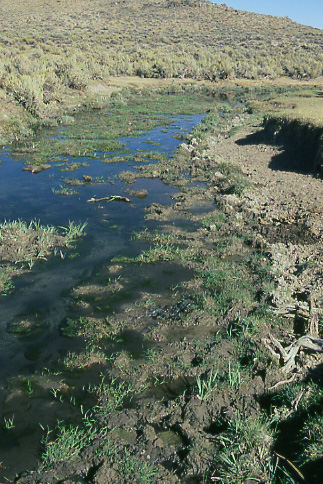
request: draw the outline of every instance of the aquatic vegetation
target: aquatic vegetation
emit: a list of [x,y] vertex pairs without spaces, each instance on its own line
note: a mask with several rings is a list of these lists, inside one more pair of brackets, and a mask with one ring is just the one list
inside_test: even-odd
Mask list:
[[52,226],[45,226],[41,225],[39,220],[32,220],[29,224],[19,219],[17,220],[9,221],[6,220],[0,224],[0,237],[7,236],[7,231],[13,232],[15,235],[20,237],[25,234],[30,230],[42,230],[46,234],[56,234],[56,229]]
[[62,185],[61,184],[59,189],[52,188],[52,191],[54,195],[58,195],[71,196],[77,194],[77,191],[73,189],[66,187],[65,187]]
[[107,358],[103,351],[93,346],[88,348],[83,351],[78,353],[74,352],[68,352],[64,358],[62,363],[65,368],[70,371],[83,371],[94,365],[102,365],[106,362]]
[[[78,162],[76,163],[75,161],[71,162],[65,161],[67,162],[61,163],[56,163],[56,166],[61,168],[62,173],[63,172],[70,171],[74,171],[78,169],[80,167],[87,167],[91,166],[89,163],[85,162],[80,163]],[[56,162],[55,158],[51,158],[52,162]],[[58,160],[61,161],[61,157],[58,157]]]
[[74,320],[68,317],[65,325],[61,327],[61,331],[64,336],[70,338],[79,336],[84,334],[84,330],[86,327],[87,323],[88,322],[81,317],[77,320]]
[[48,329],[49,324],[45,321],[34,319],[22,318],[21,320],[8,323],[6,332],[13,334],[19,337],[34,336],[42,333]]
[[4,423],[4,427],[6,430],[10,430],[15,428],[14,420],[15,416],[14,415],[11,417],[3,417]]
[[155,161],[166,161],[167,157],[161,153],[157,152],[149,151],[145,152],[136,154],[133,158],[133,161],[136,163],[148,162]]
[[125,156],[113,156],[100,160],[101,163],[121,163],[125,162],[130,161],[133,159],[133,155],[127,155]]
[[18,269],[13,270],[12,268],[8,267],[0,267],[0,286],[1,294],[7,294],[13,287],[12,277],[20,272]]
[[68,177],[66,178],[64,178],[63,181],[64,183],[73,186],[81,186],[85,184],[84,180],[80,180],[76,178],[72,178]]
[[211,215],[209,215],[205,217],[201,220],[202,223],[205,228],[210,229],[214,227],[218,230],[220,230],[223,225],[227,222],[227,215],[224,213],[220,211],[217,212]]
[[[55,239],[59,238],[57,230],[52,226],[42,226],[39,221],[32,220],[29,224],[19,219],[12,221],[5,221],[0,224],[0,238],[2,245],[2,251],[6,252],[6,247],[10,246],[9,253],[6,254],[6,259],[13,260],[16,264],[25,262],[32,263],[33,260],[40,259],[44,259],[53,246]],[[36,243],[36,250],[32,243],[31,244],[34,234],[38,235]]]
[[[95,284],[82,284],[70,299],[67,321],[59,327],[63,335],[74,340],[64,340],[64,345],[73,348],[57,361],[54,356],[51,364],[60,368],[69,382],[76,382],[76,394],[67,401],[56,385],[52,387],[50,399],[62,409],[75,404],[81,394],[83,411],[88,404],[87,420],[74,427],[60,423],[44,441],[43,469],[53,466],[55,460],[64,460],[64,479],[68,478],[69,459],[78,455],[87,462],[99,464],[93,471],[95,480],[112,467],[119,479],[153,483],[157,472],[166,472],[169,464],[172,473],[191,472],[193,477],[208,482],[218,481],[228,484],[250,480],[279,482],[281,467],[273,450],[277,438],[274,419],[265,415],[261,399],[279,371],[279,363],[263,344],[263,334],[270,327],[274,332],[292,325],[289,320],[277,317],[269,307],[272,279],[264,240],[257,238],[257,220],[244,212],[243,195],[248,185],[241,171],[229,163],[211,163],[211,158],[202,154],[209,148],[202,131],[198,141],[181,148],[172,159],[160,160],[143,171],[144,176],[150,173],[165,174],[165,180],[186,178],[192,185],[173,195],[175,208],[172,213],[185,220],[168,220],[159,232],[143,231],[136,235],[137,248],[141,239],[145,244],[140,254],[132,252],[130,244],[124,249],[126,255],[115,258],[94,274]],[[231,131],[229,109],[221,119],[211,119],[209,129],[223,140]],[[69,227],[61,229],[66,238],[65,244],[84,233],[85,226],[70,222]],[[320,423],[314,417],[302,435],[305,447],[315,431],[314,447],[321,436],[315,427]],[[170,432],[178,431],[177,445],[163,445],[160,429]],[[151,455],[151,449],[162,456],[163,463],[142,465],[140,456]],[[133,103],[130,94],[125,93],[114,101],[119,110]],[[295,390],[285,397],[290,403],[276,404],[275,410],[291,404],[299,394]],[[225,204],[225,200],[240,197],[239,211]],[[313,403],[320,405],[321,392],[313,387]],[[165,207],[155,203],[156,214],[162,219]],[[299,410],[312,411],[301,396]],[[148,390],[137,406],[136,393]],[[215,170],[222,175],[217,179],[210,177]],[[202,211],[194,210],[194,203],[203,205]],[[80,390],[77,377],[87,384]],[[97,383],[100,370],[106,375]],[[197,472],[190,462],[200,466]],[[203,177],[203,184],[193,185]]]
[[66,239],[66,244],[68,245],[69,244],[76,239],[84,235],[84,231],[87,225],[87,222],[77,224],[73,221],[69,221],[68,227],[61,227],[59,228],[63,230],[64,235]]
[[169,261],[174,260],[180,251],[180,249],[168,243],[157,242],[151,248],[144,251],[137,257],[136,262],[143,263],[154,263],[158,261]]
[[19,219],[14,221],[6,220],[0,224],[0,257],[2,261],[0,269],[0,287],[3,294],[7,293],[13,286],[12,282],[12,278],[21,273],[27,269],[31,270],[36,261],[46,260],[53,253],[57,253],[57,247],[68,247],[78,238],[84,234],[86,223],[80,224],[70,221],[68,227],[60,227],[61,233],[58,229],[51,225],[42,225],[39,220],[33,220],[28,223]]
[[[83,157],[98,159],[106,163],[110,163],[126,161],[131,159],[135,162],[143,162],[162,159],[163,155],[156,151],[147,150],[134,156],[128,156],[129,151],[123,150],[124,144],[118,138],[125,136],[135,136],[161,125],[173,125],[174,120],[170,115],[183,114],[199,114],[211,108],[209,104],[214,104],[214,88],[185,87],[179,92],[169,93],[163,89],[144,89],[139,93],[133,91],[125,90],[105,100],[104,105],[100,111],[91,109],[76,118],[76,123],[64,127],[63,136],[52,135],[44,144],[35,139],[15,147],[15,152],[25,156],[28,163],[35,163],[35,152],[39,164],[53,162],[67,171],[75,169],[79,166],[85,166],[85,162],[79,162],[76,158]],[[76,159],[71,163],[61,163],[67,156]]]

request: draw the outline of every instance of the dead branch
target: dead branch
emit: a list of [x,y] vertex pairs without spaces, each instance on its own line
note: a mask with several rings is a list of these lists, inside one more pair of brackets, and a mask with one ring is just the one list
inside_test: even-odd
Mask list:
[[277,389],[279,386],[283,385],[288,384],[295,380],[296,376],[297,376],[296,373],[294,373],[291,378],[287,379],[288,380],[283,380],[279,381],[274,385],[273,386],[268,388],[268,392],[269,390],[270,392]]
[[[298,353],[301,348],[308,349],[315,352],[323,352],[323,340],[312,336],[308,334],[301,337],[296,341],[287,347],[285,349],[280,342],[269,333],[268,336],[264,341],[265,346],[275,355],[283,359],[284,365],[282,369],[284,373],[288,373],[294,369],[296,365],[295,363],[295,359]],[[276,350],[276,351],[272,348],[273,346]]]
[[95,198],[93,197],[90,199],[86,201],[91,203],[104,201],[116,201],[131,202],[131,200],[129,198],[121,196],[115,195],[113,196],[106,197],[100,198]]
[[319,334],[319,326],[318,328],[319,322],[319,318],[318,313],[316,308],[317,304],[317,300],[314,296],[312,292],[310,295],[309,301],[310,317],[310,322],[309,333],[314,336],[317,337]]

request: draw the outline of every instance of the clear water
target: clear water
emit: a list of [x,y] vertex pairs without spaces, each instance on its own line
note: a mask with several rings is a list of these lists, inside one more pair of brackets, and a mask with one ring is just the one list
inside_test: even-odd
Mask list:
[[[67,315],[68,294],[71,289],[85,281],[89,282],[102,265],[118,254],[134,255],[137,245],[129,240],[132,232],[146,226],[155,226],[153,222],[145,222],[144,209],[152,203],[173,203],[170,195],[177,190],[156,179],[141,179],[131,185],[125,185],[116,175],[125,170],[135,171],[139,164],[129,161],[118,163],[101,163],[98,159],[86,158],[68,159],[69,162],[81,163],[85,162],[90,165],[71,172],[64,172],[53,163],[51,168],[36,175],[22,171],[24,158],[13,157],[4,149],[0,155],[0,199],[1,221],[21,219],[27,222],[36,219],[45,225],[66,226],[70,220],[79,223],[87,222],[86,234],[71,252],[79,254],[74,258],[51,257],[48,261],[35,264],[32,271],[14,280],[15,289],[6,296],[0,296],[0,410],[7,415],[8,405],[7,397],[9,380],[19,375],[26,377],[43,368],[56,351],[62,351],[62,346],[71,344],[70,340],[59,338],[58,327]],[[16,429],[10,433],[3,430],[3,421],[0,421],[0,461],[9,462],[8,470],[0,471],[0,476],[12,476],[14,472],[34,465],[39,451],[39,432],[27,432],[25,426],[22,434],[18,422],[24,412],[18,400],[11,408],[16,408]],[[142,151],[156,151],[170,156],[181,141],[173,136],[191,130],[199,123],[203,115],[177,116],[172,125],[159,127],[135,138],[121,138],[126,150],[130,150],[134,155]],[[47,323],[45,329],[41,334],[30,339],[21,339],[7,332],[8,324],[27,315],[36,315]],[[66,177],[82,179],[82,174],[114,180],[114,184],[109,183],[71,187],[78,193],[71,196],[55,195],[52,190],[60,187]],[[44,420],[50,425],[54,422],[46,417],[51,409],[45,399],[33,399],[29,425],[35,426],[45,413]],[[115,202],[87,203],[91,197],[100,198],[112,195],[124,195],[131,198],[131,203]],[[149,193],[145,199],[130,197],[126,191],[129,187],[133,190],[145,189]],[[58,411],[51,418],[67,418]]]
[[[34,312],[42,315],[51,321],[50,325],[53,330],[64,316],[64,293],[83,280],[88,280],[99,264],[106,262],[120,252],[126,253],[129,247],[129,240],[132,233],[144,224],[148,225],[144,220],[144,209],[152,203],[173,203],[170,195],[177,190],[156,179],[141,179],[131,185],[126,185],[116,177],[122,170],[134,171],[139,164],[131,161],[115,163],[101,163],[99,159],[85,158],[69,158],[69,162],[88,163],[88,167],[82,166],[71,172],[63,172],[53,163],[52,168],[36,175],[22,171],[24,158],[12,160],[8,151],[3,151],[1,155],[0,175],[0,196],[1,220],[21,219],[27,221],[38,219],[43,225],[67,226],[70,220],[79,223],[87,222],[86,236],[77,246],[78,257],[73,259],[56,257],[49,262],[36,264],[32,272],[15,280],[15,290],[10,294],[0,298],[0,378],[7,374],[8,366],[1,361],[16,357],[21,343],[17,343],[17,338],[6,333],[7,324],[20,315]],[[181,141],[173,137],[180,132],[189,131],[203,118],[202,114],[192,116],[177,116],[173,125],[159,127],[138,137],[120,138],[125,145],[124,149],[136,154],[140,151],[156,151],[167,155],[171,155]],[[71,196],[55,195],[51,188],[58,189],[63,183],[63,179],[67,177],[82,179],[82,174],[114,180],[114,184],[89,184],[73,187],[78,193]],[[91,197],[99,198],[114,195],[130,196],[125,192],[130,186],[132,190],[146,189],[149,193],[146,199],[131,197],[131,203],[115,202],[87,203]]]

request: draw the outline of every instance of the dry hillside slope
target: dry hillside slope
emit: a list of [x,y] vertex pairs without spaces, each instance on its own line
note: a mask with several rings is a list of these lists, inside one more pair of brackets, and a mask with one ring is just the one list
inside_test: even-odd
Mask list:
[[[15,108],[8,108],[12,103],[21,106],[35,118],[48,120],[59,117],[62,113],[64,102],[69,94],[84,90],[94,81],[107,81],[110,76],[136,76],[148,78],[191,78],[215,81],[221,79],[273,79],[284,76],[296,79],[318,78],[323,72],[323,31],[298,24],[288,19],[245,12],[206,1],[182,0],[134,0],[130,1],[94,0],[87,2],[80,0],[48,0],[44,2],[37,0],[16,1],[0,0],[0,101],[2,105],[7,102],[4,119],[16,115]],[[23,130],[11,125],[9,131],[15,130],[18,137]],[[4,140],[7,133],[2,129]]]

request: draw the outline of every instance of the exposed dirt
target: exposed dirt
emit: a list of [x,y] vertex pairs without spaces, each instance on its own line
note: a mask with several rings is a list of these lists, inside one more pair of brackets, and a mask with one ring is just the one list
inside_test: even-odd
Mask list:
[[[258,222],[258,231],[264,238],[270,251],[272,270],[279,285],[277,291],[280,300],[285,299],[285,303],[292,306],[297,304],[297,295],[305,292],[312,293],[317,293],[317,300],[322,297],[320,280],[322,269],[322,262],[321,258],[322,246],[323,183],[321,178],[315,178],[314,173],[306,173],[307,160],[292,145],[274,146],[266,139],[266,135],[261,132],[254,134],[249,131],[240,130],[236,135],[224,141],[210,146],[208,156],[213,158],[218,157],[239,165],[255,185],[255,189],[244,198],[244,207],[251,212]],[[223,203],[232,203],[230,199]],[[304,295],[299,297],[304,299]]]

